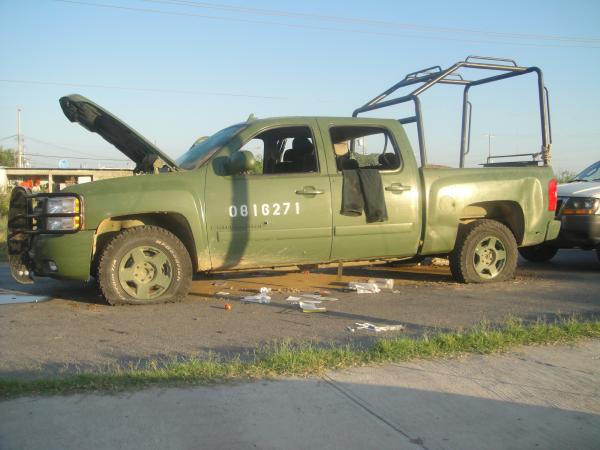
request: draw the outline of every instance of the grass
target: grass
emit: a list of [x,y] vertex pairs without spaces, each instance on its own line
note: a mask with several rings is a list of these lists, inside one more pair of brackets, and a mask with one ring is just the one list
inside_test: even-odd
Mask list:
[[257,352],[249,362],[238,359],[223,361],[213,355],[205,359],[165,362],[153,361],[143,367],[119,368],[110,372],[100,373],[83,373],[61,377],[42,378],[26,381],[6,379],[0,379],[0,399],[26,395],[54,395],[81,392],[114,392],[158,386],[176,386],[209,384],[239,380],[268,379],[285,376],[311,376],[321,374],[327,370],[385,363],[456,356],[469,353],[484,354],[503,352],[520,345],[552,344],[574,342],[581,339],[600,337],[600,320],[586,322],[571,318],[550,323],[539,321],[530,325],[516,319],[509,320],[500,327],[483,324],[464,332],[440,333],[415,339],[404,337],[380,338],[370,348],[358,349],[348,346],[331,346],[326,348],[309,343],[294,344],[289,341],[281,341]]

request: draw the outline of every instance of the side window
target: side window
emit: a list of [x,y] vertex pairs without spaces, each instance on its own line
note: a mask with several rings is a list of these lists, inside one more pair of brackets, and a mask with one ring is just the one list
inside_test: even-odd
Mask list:
[[333,150],[335,154],[338,171],[362,168],[372,168],[380,170],[396,170],[402,166],[401,156],[388,130],[376,127],[356,126],[346,126],[344,127],[331,127],[330,132],[331,140],[333,144]]
[[312,134],[310,128],[306,126],[296,126],[292,127],[284,127],[267,130],[257,135],[242,146],[239,150],[244,150],[252,153],[256,162],[252,175],[269,174],[300,173],[307,173],[318,172],[318,162]]

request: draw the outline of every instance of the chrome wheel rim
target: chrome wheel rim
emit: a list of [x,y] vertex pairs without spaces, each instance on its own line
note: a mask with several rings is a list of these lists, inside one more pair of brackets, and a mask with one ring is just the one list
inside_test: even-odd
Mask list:
[[481,278],[488,279],[492,279],[496,277],[501,273],[505,266],[507,257],[506,248],[503,242],[499,239],[493,236],[487,236],[479,242],[475,249],[473,257],[473,263],[475,271]]

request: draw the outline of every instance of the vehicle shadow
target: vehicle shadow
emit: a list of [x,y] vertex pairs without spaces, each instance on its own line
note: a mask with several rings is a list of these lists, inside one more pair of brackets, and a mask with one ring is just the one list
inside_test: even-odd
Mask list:
[[[455,283],[447,267],[427,266],[420,266],[415,264],[394,266],[383,263],[375,265],[353,266],[343,268],[343,276],[365,280],[371,278],[389,278],[403,281],[426,282],[444,282]],[[305,274],[302,270],[294,268],[286,269],[258,269],[254,271],[242,271],[220,272],[209,274],[197,274],[194,278],[195,282],[208,279],[216,281],[227,280],[243,280],[249,283],[253,283],[252,279],[257,278],[271,280],[275,283],[278,278],[286,277],[292,273],[299,274]],[[313,275],[328,275],[337,276],[337,268],[333,267],[312,268],[306,275],[307,280]],[[335,283],[341,285],[339,281]]]
[[94,279],[87,282],[57,280],[49,279],[36,279],[34,284],[28,285],[20,285],[10,278],[5,276],[4,271],[0,269],[0,277],[1,283],[0,294],[38,296],[42,299],[59,299],[72,301],[86,304],[109,305],[102,296]]

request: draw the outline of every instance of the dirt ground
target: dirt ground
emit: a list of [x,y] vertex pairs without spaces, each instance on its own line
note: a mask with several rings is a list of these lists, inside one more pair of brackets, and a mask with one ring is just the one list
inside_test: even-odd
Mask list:
[[[297,270],[274,270],[220,274],[197,279],[188,298],[180,304],[116,307],[106,305],[93,285],[40,279],[33,286],[19,286],[11,280],[6,263],[0,266],[0,294],[17,292],[50,297],[48,302],[0,305],[0,377],[29,377],[45,373],[54,374],[82,369],[101,370],[115,365],[142,364],[150,359],[198,356],[203,357],[211,353],[227,358],[236,356],[247,357],[261,346],[278,339],[311,340],[325,344],[334,342],[362,345],[381,335],[366,331],[351,332],[347,328],[358,322],[369,322],[380,325],[401,324],[405,326],[404,334],[415,336],[433,330],[462,329],[483,321],[497,322],[514,315],[531,321],[539,317],[576,314],[586,317],[600,316],[600,265],[592,252],[562,251],[551,263],[537,265],[521,262],[515,280],[487,285],[464,285],[453,282],[446,267],[406,265],[395,267],[380,265],[345,268],[343,280],[337,280],[335,267],[305,274]],[[322,303],[328,310],[323,313],[305,313],[285,298],[300,293],[318,293],[339,299]],[[365,281],[370,278],[392,278],[395,282],[394,290],[373,294],[358,294],[346,290],[348,281]],[[272,300],[270,304],[243,303],[240,298],[257,292],[260,287],[270,287]],[[224,309],[225,302],[232,305],[230,312]]]

